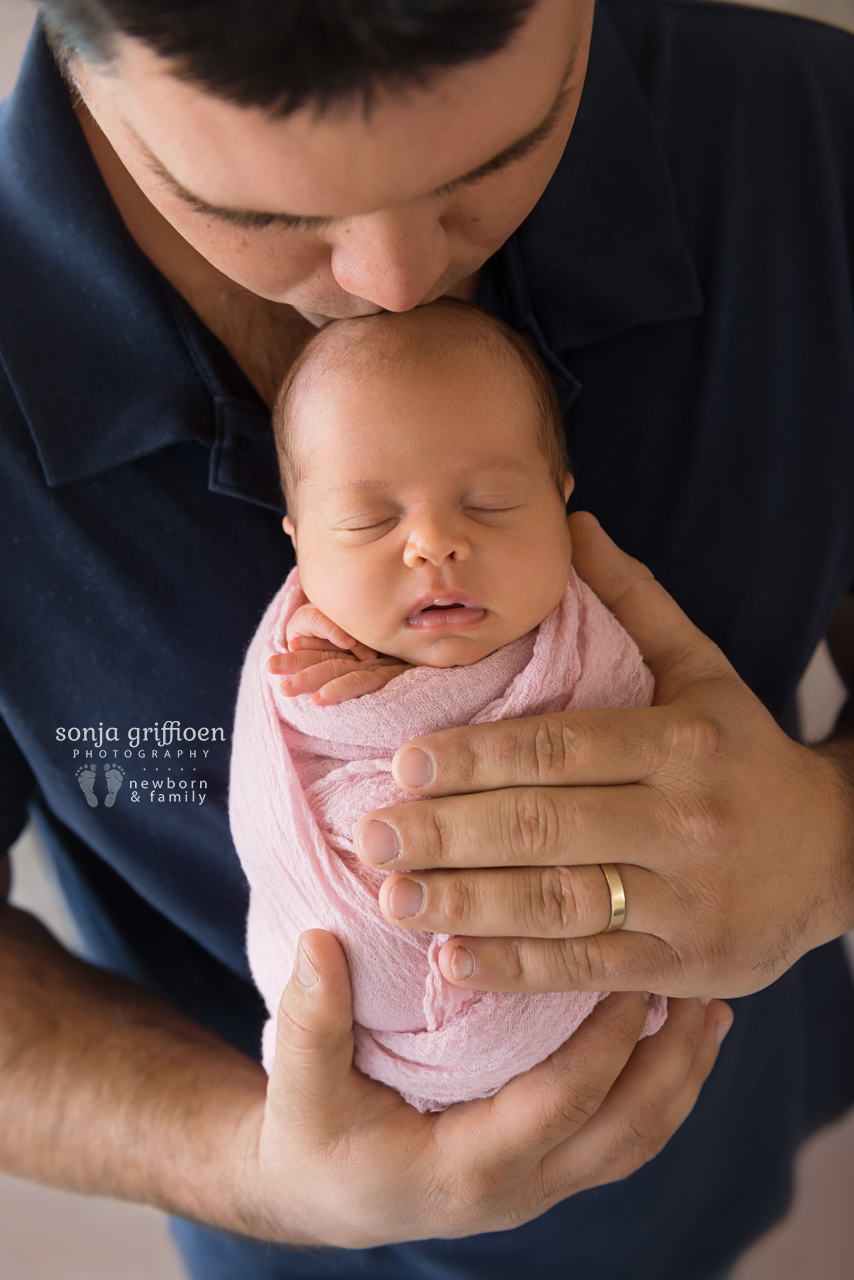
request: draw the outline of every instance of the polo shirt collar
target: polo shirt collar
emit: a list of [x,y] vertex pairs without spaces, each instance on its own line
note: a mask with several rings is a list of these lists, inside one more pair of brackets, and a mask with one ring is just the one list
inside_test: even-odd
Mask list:
[[81,480],[174,444],[193,440],[210,447],[209,489],[279,509],[283,507],[268,412],[227,352],[141,252],[128,233],[108,193],[82,133],[42,30],[35,28],[14,93],[0,109],[0,358],[30,429],[49,486]]

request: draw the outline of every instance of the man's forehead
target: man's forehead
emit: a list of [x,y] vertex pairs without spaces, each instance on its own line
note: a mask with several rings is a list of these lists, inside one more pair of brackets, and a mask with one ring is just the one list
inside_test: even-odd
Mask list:
[[307,107],[278,120],[261,109],[236,106],[172,75],[169,66],[138,40],[119,39],[116,65],[108,72],[76,66],[85,97],[88,85],[182,187],[213,206],[314,216],[342,217],[405,203],[473,171],[538,126],[552,105],[574,48],[586,48],[588,0],[538,0],[529,17],[505,48],[481,60],[437,73],[428,86],[378,92],[370,116],[357,104],[333,108],[320,116]]

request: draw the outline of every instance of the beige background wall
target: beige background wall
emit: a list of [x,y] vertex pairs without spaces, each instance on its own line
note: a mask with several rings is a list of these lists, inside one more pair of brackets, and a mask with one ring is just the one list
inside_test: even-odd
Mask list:
[[[181,1280],[183,1273],[160,1214],[148,1209],[54,1191],[0,1176],[0,1280]],[[851,1280],[854,1275],[854,1121],[853,1117],[815,1139],[803,1152],[798,1166],[798,1195],[790,1218],[751,1252],[738,1267],[735,1280]],[[73,948],[74,936],[49,874],[30,835],[25,835],[14,850],[15,900],[38,914]],[[826,653],[819,651],[801,690],[802,714],[810,736],[820,739],[832,723],[842,693]],[[9,91],[34,14],[27,0],[0,0],[0,99]],[[854,0],[755,0],[764,7],[800,12],[854,30]]]

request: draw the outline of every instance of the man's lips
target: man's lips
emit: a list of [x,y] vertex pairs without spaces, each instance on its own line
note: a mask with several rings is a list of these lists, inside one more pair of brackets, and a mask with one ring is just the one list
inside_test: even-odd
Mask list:
[[456,630],[473,626],[480,622],[486,615],[487,610],[464,597],[453,594],[424,596],[415,606],[405,620],[409,628],[424,631],[433,631]]

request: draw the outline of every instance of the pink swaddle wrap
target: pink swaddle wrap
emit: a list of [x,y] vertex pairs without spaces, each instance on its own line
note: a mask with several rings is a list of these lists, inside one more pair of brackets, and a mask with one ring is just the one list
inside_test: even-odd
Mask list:
[[[385,922],[376,898],[387,872],[367,868],[356,858],[351,834],[365,811],[417,800],[402,793],[391,778],[391,756],[405,741],[452,726],[573,709],[649,706],[654,682],[634,643],[611,614],[571,570],[565,597],[538,629],[473,665],[442,669],[417,666],[376,692],[332,707],[315,707],[307,694],[289,700],[279,692],[280,677],[267,673],[269,656],[287,650],[284,627],[305,598],[295,569],[271,604],[249,648],[238,696],[231,769],[230,810],[233,836],[251,888],[246,941],[252,972],[271,1015],[263,1037],[263,1060],[268,1072],[273,1062],[277,1005],[292,969],[299,933],[314,926],[338,936],[348,955],[354,996],[356,1064],[367,1074],[391,1086],[421,1111],[442,1109],[453,1102],[491,1095],[510,1079],[546,1058],[576,1030],[603,995],[579,992],[536,995],[483,993],[461,990],[446,982],[436,964],[445,936],[401,929]],[[657,1031],[666,1016],[666,1001],[653,997],[644,1033]]]

